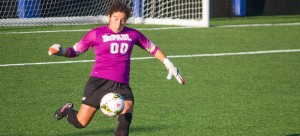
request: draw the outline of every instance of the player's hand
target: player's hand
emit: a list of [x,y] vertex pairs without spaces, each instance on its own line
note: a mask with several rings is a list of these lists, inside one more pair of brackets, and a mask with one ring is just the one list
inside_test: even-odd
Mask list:
[[168,58],[167,58],[163,60],[163,62],[168,70],[168,74],[167,78],[169,81],[172,77],[173,76],[175,77],[180,84],[185,84],[185,80],[184,79],[181,75],[179,71]]
[[66,54],[66,50],[63,48],[62,48],[60,44],[54,44],[49,48],[48,53],[50,55],[64,56]]
[[185,80],[184,79],[181,75],[179,71],[176,67],[172,67],[174,68],[170,68],[169,71],[167,78],[169,80],[173,79],[172,78],[172,76],[174,76],[180,84],[185,84]]

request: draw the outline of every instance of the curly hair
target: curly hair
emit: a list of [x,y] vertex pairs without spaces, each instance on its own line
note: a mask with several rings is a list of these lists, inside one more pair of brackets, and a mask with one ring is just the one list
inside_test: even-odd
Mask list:
[[126,14],[126,18],[128,19],[131,15],[131,8],[121,1],[119,0],[114,0],[110,8],[108,9],[107,13],[110,17],[113,13],[118,12],[122,12]]

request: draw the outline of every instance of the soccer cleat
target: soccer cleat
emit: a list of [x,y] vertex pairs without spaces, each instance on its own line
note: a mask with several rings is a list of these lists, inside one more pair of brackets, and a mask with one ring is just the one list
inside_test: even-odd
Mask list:
[[69,108],[73,108],[73,103],[69,102],[67,102],[64,106],[55,111],[55,113],[54,117],[58,120],[62,119],[64,116],[65,118],[64,111]]

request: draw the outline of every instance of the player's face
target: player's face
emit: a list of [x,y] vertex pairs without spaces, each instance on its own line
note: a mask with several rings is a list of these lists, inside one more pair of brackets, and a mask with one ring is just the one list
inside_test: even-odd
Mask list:
[[126,14],[123,12],[115,12],[111,15],[109,15],[109,28],[113,30],[113,31],[117,33],[118,32],[122,31],[126,23],[127,19]]

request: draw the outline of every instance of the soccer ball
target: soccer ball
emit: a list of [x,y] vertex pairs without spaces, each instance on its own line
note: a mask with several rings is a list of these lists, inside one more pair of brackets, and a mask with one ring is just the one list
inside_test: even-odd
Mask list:
[[101,111],[105,114],[103,115],[109,116],[113,116],[111,117],[119,115],[123,110],[124,108],[124,100],[122,96],[120,94],[116,93],[109,93],[105,95],[104,96],[101,100],[100,105],[100,107]]

